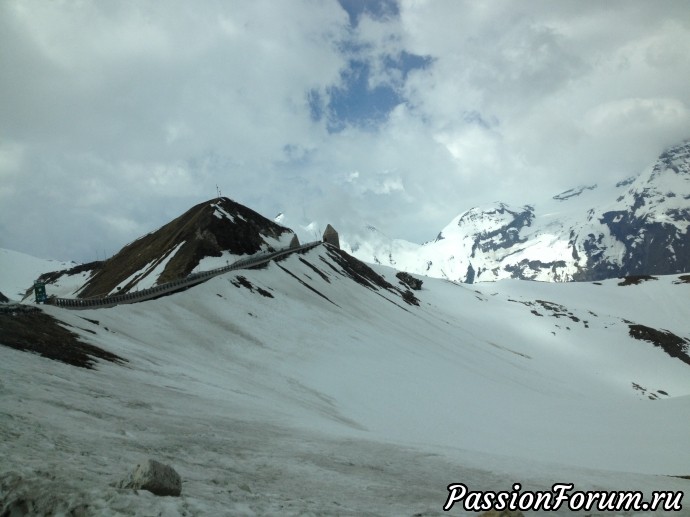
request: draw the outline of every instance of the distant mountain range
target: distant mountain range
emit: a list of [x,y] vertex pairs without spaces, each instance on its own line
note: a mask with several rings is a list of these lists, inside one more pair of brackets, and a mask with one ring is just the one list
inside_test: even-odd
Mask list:
[[439,232],[435,240],[421,245],[384,236],[373,227],[367,227],[360,236],[343,236],[343,248],[361,260],[390,266],[413,273],[468,283],[512,278],[545,281],[598,280],[640,274],[673,274],[690,271],[690,239],[688,233],[690,222],[690,140],[666,150],[654,164],[638,176],[612,185],[583,185],[558,194],[542,202],[515,207],[501,202],[472,208],[460,214]]

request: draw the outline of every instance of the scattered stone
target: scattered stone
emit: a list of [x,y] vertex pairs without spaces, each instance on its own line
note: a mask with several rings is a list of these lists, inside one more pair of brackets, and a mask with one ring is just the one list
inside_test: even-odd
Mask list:
[[146,490],[158,496],[179,496],[181,493],[181,479],[178,473],[171,467],[151,459],[149,459],[139,464],[128,478],[120,482],[119,488],[139,490]]
[[395,275],[401,282],[413,290],[420,290],[423,283],[423,281],[414,277],[406,272],[399,272]]

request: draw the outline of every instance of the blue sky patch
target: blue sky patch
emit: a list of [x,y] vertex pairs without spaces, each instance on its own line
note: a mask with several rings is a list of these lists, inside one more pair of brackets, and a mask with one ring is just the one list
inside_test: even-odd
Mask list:
[[406,100],[402,94],[402,85],[411,70],[428,68],[432,61],[430,57],[416,55],[403,51],[397,56],[387,56],[383,63],[385,70],[391,72],[392,82],[379,84],[372,88],[370,86],[371,65],[369,61],[353,58],[349,60],[347,68],[340,72],[341,83],[328,89],[326,97],[315,90],[310,91],[307,96],[312,120],[318,121],[327,115],[329,132],[339,132],[349,125],[367,128],[372,128],[385,121],[392,110]]
[[393,87],[382,85],[369,89],[370,64],[362,61],[351,60],[348,67],[341,75],[343,86],[330,88],[330,101],[328,106],[329,120],[329,131],[334,132],[342,130],[346,125],[369,126],[385,121],[388,114],[396,106],[405,100]]
[[[433,61],[431,57],[418,55],[405,51],[383,56],[372,54],[369,44],[358,41],[355,30],[350,30],[349,36],[337,43],[339,53],[347,58],[347,66],[340,71],[340,82],[322,90],[313,89],[307,93],[311,119],[316,122],[326,119],[328,131],[332,133],[341,131],[348,126],[373,129],[386,120],[389,114],[395,107],[406,101],[402,93],[404,84],[412,70],[426,69]],[[385,20],[399,17],[400,13],[396,0],[339,0],[340,5],[349,15],[351,29],[355,28],[364,14],[376,20]],[[371,81],[372,67],[376,68],[377,82]]]
[[348,13],[351,27],[356,27],[361,16],[366,13],[374,19],[379,20],[394,18],[399,16],[399,8],[396,0],[338,0],[340,5]]

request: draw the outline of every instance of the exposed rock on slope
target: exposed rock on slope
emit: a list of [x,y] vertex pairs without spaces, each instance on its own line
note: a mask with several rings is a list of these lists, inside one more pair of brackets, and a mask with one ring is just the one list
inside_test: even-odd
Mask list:
[[613,239],[619,254],[613,254],[601,245],[601,238],[593,235],[579,235],[582,245],[577,247],[586,253],[587,260],[582,272],[574,275],[574,279],[589,280],[610,277],[613,271],[618,276],[648,274],[673,274],[687,271],[690,266],[690,242],[688,231],[690,224],[690,141],[669,149],[661,155],[655,165],[644,173],[606,210],[595,214],[598,220],[605,227],[600,236],[608,232]]
[[221,198],[199,204],[159,229],[129,244],[103,264],[101,268],[92,276],[79,293],[80,297],[102,296],[115,292],[123,293],[133,290],[144,278],[149,286],[188,276],[204,257],[238,256],[256,253],[262,250],[272,250],[289,245],[293,235],[292,231],[277,224],[246,207],[227,198]]
[[[19,306],[11,312],[0,312],[0,343],[14,349],[35,353],[50,359],[85,368],[95,368],[96,358],[117,363],[122,363],[126,361],[117,355],[85,342],[74,332],[66,328],[66,324],[57,320],[51,316],[34,307]],[[85,320],[89,326],[98,325],[97,321]],[[90,329],[81,329],[91,333],[95,332]]]
[[644,325],[636,324],[629,324],[630,332],[630,336],[636,339],[648,341],[661,348],[671,357],[675,357],[690,365],[690,357],[688,353],[690,350],[690,340],[678,336],[668,331],[651,328]]

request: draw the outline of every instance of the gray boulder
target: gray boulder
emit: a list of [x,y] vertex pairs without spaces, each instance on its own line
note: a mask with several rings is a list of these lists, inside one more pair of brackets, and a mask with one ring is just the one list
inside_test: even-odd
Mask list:
[[158,496],[179,496],[181,493],[181,478],[177,472],[171,467],[154,460],[148,459],[142,463],[138,464],[134,471],[130,474],[128,478],[120,482],[120,488],[140,490],[147,490]]

